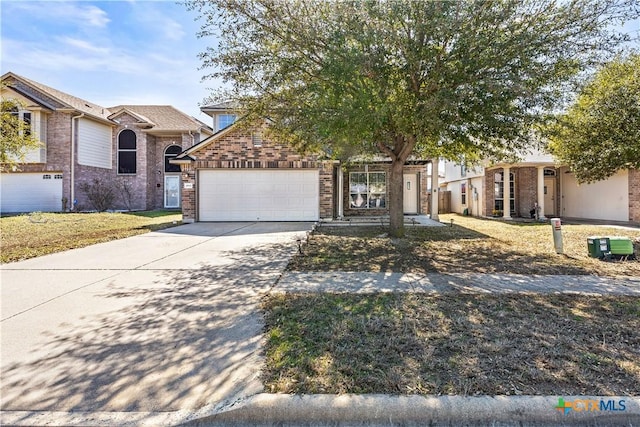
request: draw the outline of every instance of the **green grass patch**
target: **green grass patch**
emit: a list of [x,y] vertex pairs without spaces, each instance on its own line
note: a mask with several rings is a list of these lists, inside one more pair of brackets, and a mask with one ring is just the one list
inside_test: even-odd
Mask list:
[[140,234],[177,225],[182,223],[182,212],[170,211],[150,211],[148,212],[122,213],[34,213],[0,218],[0,261],[4,263],[26,259],[39,256]]
[[276,393],[389,393],[393,394],[526,395],[638,395],[640,389],[640,298],[624,296],[600,297],[569,295],[490,295],[446,294],[442,295],[378,293],[369,294],[272,294],[264,302],[266,329],[266,365],[263,380],[267,390]]

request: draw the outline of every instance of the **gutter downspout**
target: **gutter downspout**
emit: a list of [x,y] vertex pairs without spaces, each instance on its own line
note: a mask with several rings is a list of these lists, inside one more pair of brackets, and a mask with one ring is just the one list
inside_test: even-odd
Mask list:
[[71,210],[75,210],[75,159],[76,132],[75,131],[75,120],[79,119],[85,116],[85,112],[81,114],[76,116],[71,116],[71,134],[70,165],[70,202]]

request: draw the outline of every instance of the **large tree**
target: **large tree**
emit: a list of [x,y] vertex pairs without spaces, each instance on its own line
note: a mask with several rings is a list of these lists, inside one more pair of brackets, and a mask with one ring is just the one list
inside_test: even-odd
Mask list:
[[559,161],[569,166],[579,182],[590,182],[605,179],[622,169],[633,168],[640,169],[640,54],[633,54],[624,59],[620,57],[602,68],[584,88],[573,105],[563,114],[558,117],[558,121],[552,128],[550,149]]
[[409,157],[459,159],[462,154],[468,162],[487,157],[500,158],[527,147],[531,135],[530,128],[554,105],[580,71],[600,60],[620,39],[607,28],[613,19],[623,19],[637,12],[630,5],[608,0],[552,1],[399,1],[385,0],[319,1],[291,0],[189,0],[188,7],[199,11],[204,22],[199,36],[215,36],[219,42],[201,54],[204,68],[213,69],[206,77],[223,79],[230,85],[217,99],[236,99],[250,118],[270,117],[272,134],[303,151],[321,151],[341,160],[356,154],[382,155],[392,160],[389,181],[390,235],[403,235],[402,188],[402,168]]
[[19,112],[21,106],[17,101],[7,98],[2,98],[0,109],[0,171],[10,171],[19,169],[19,165],[24,162],[26,155],[31,151],[40,147],[41,143],[31,132],[31,124],[20,117]]

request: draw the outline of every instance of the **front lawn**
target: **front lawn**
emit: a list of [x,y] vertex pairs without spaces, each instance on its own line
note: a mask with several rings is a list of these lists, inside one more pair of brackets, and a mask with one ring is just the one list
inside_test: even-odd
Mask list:
[[640,276],[640,261],[605,262],[589,257],[587,251],[587,237],[595,235],[610,235],[625,236],[635,239],[640,237],[640,230],[615,229],[588,225],[563,225],[564,255],[557,255],[554,250],[551,226],[547,224],[508,222],[451,215],[442,215],[440,220],[449,224],[454,219],[453,227],[419,227],[407,226],[406,238],[400,239],[389,238],[381,226],[321,227],[311,237],[302,257],[298,255],[289,265],[289,270],[306,271],[357,271],[421,273],[436,272],[479,272],[488,273],[606,275]]
[[180,212],[172,211],[149,211],[147,212],[119,213],[34,213],[0,218],[0,261],[4,263],[26,259],[52,253],[145,233],[149,231],[170,227],[182,223],[182,216]]
[[[614,296],[450,293],[437,295],[420,293],[341,294],[327,293],[272,293],[263,302],[266,326],[266,364],[263,380],[268,391],[276,393],[358,393],[492,395],[640,395],[640,297]],[[450,215],[444,215],[441,220],[448,223],[453,219],[453,227],[407,227],[407,236],[401,239],[390,239],[381,226],[320,227],[288,266],[292,271],[356,271],[420,273],[480,272],[484,273],[555,274],[640,276],[640,261],[605,262],[587,257],[587,235],[624,235],[634,239],[640,236],[640,231],[581,225],[563,225],[565,255],[555,254],[550,224],[506,222]]]
[[266,350],[267,360],[263,378],[266,389],[274,393],[357,393],[494,395],[639,395],[640,388],[640,298],[619,296],[458,294],[431,295],[411,293],[381,293],[377,294],[272,294],[265,301],[267,339]]

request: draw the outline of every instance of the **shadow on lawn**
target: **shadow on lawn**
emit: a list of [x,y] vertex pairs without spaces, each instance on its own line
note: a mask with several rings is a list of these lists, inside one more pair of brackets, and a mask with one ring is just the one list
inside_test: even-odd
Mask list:
[[[282,244],[264,245],[258,250],[231,251],[221,254],[226,264],[206,265],[190,270],[164,270],[130,271],[111,278],[107,293],[96,297],[109,300],[110,312],[96,308],[97,314],[85,314],[80,321],[58,327],[56,335],[42,336],[43,346],[32,350],[27,360],[4,365],[2,371],[2,410],[109,411],[161,411],[196,408],[253,394],[262,390],[257,374],[262,361],[261,346],[263,324],[259,309],[260,301],[278,277],[293,248],[291,241]],[[155,280],[149,280],[150,273],[157,276]]]
[[265,304],[268,335],[265,387],[272,392],[299,393],[356,393],[498,395],[530,394],[537,395],[634,395],[640,393],[640,338],[638,334],[640,309],[637,298],[617,297],[490,295],[440,295],[379,293],[366,295],[332,294],[278,294],[270,296]]
[[555,255],[552,246],[547,254],[531,253],[525,248],[515,247],[497,239],[476,231],[457,225],[451,227],[407,227],[406,239],[391,239],[385,235],[382,227],[322,227],[313,237],[302,256],[296,256],[287,269],[295,271],[361,271],[417,273],[459,273],[470,272],[491,273],[588,275],[594,272],[579,265],[572,258]]

